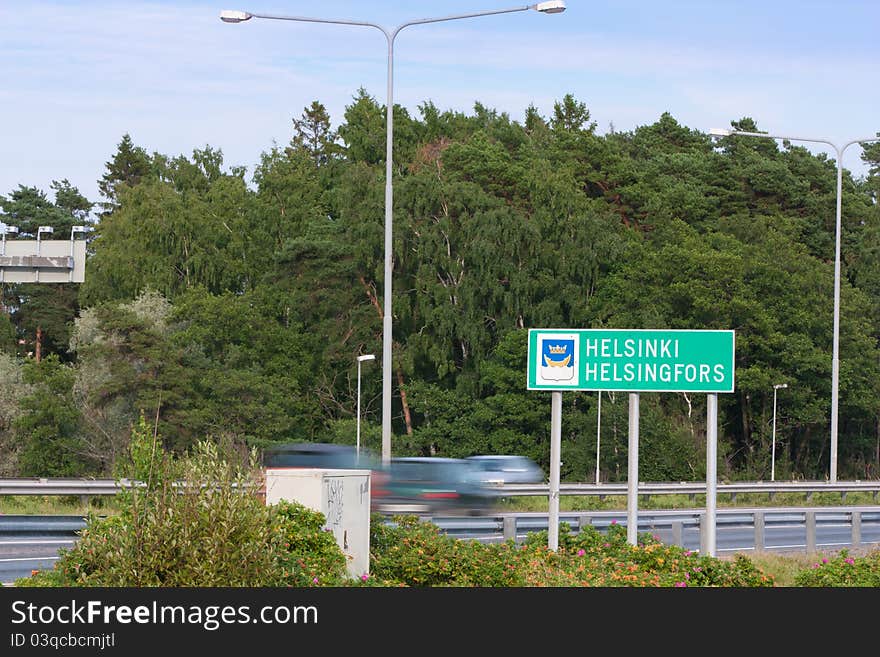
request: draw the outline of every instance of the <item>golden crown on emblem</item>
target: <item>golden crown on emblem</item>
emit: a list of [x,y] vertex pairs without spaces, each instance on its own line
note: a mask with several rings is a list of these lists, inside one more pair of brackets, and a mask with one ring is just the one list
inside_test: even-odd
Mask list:
[[555,346],[557,345],[548,345],[548,351],[552,354],[564,354],[566,351],[566,347],[563,345]]

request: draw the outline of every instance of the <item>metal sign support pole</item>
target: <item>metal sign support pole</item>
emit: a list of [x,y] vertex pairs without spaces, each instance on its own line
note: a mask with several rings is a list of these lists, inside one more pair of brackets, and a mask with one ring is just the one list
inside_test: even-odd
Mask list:
[[707,474],[706,497],[706,517],[704,543],[705,553],[710,556],[716,556],[716,508],[717,486],[717,394],[712,393],[707,395],[707,461],[706,470]]
[[600,448],[601,426],[601,404],[602,392],[600,389],[597,396],[597,433],[596,456],[595,479],[595,483],[597,486],[600,482]]
[[561,456],[561,430],[562,392],[553,391],[551,395],[552,399],[551,406],[550,464],[549,489],[548,548],[552,551],[558,550],[559,516],[560,462]]
[[628,459],[628,500],[627,523],[627,540],[630,545],[637,545],[638,525],[638,452],[639,428],[639,393],[629,393],[629,436]]

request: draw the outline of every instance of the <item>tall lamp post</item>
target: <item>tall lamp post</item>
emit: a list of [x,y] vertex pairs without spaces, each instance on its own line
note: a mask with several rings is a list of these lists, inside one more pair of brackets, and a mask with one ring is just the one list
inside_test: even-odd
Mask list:
[[360,438],[361,406],[361,364],[366,361],[371,361],[375,359],[375,354],[365,354],[357,357],[357,407],[356,452],[356,456],[359,462]]
[[734,130],[713,128],[708,133],[714,137],[742,136],[820,143],[831,146],[836,151],[836,165],[837,173],[834,284],[833,332],[832,383],[830,461],[830,481],[834,484],[837,480],[838,424],[839,388],[839,333],[841,266],[840,258],[841,236],[842,160],[845,151],[849,146],[878,141],[880,138],[874,137],[852,140],[841,145],[825,139],[785,136]]
[[786,384],[774,384],[773,387],[774,392],[773,399],[773,414],[771,460],[771,482],[775,480],[775,456],[776,434],[776,411],[777,391],[780,389],[784,389],[789,386]]
[[384,253],[384,292],[382,364],[383,382],[382,459],[384,465],[389,465],[391,457],[391,411],[392,329],[392,243],[393,239],[392,222],[393,196],[392,189],[393,93],[393,48],[396,37],[400,31],[409,26],[532,10],[547,14],[562,13],[566,8],[565,0],[550,0],[535,4],[505,9],[484,11],[450,16],[415,20],[403,23],[390,30],[371,22],[336,19],[324,19],[305,17],[259,14],[235,10],[222,10],[219,17],[225,22],[238,23],[255,18],[371,27],[379,30],[386,36],[388,50],[387,64],[386,143]]

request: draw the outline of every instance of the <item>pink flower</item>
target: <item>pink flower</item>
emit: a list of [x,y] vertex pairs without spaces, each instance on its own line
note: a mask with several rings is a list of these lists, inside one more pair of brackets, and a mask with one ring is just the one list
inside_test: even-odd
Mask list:
[[317,577],[313,578],[313,584],[318,584],[319,581]]
[[846,563],[850,565],[854,565],[855,562],[853,558],[849,557],[845,559],[845,563]]
[[822,561],[823,564],[827,564],[828,562],[827,558],[823,558]]
[[365,573],[361,575],[361,580],[365,582],[368,580],[369,576],[369,575]]
[[617,521],[616,520],[612,520],[610,524],[615,525],[617,524]]
[[687,583],[684,581],[680,581],[682,582],[677,582],[673,585],[676,587],[687,587]]
[[577,556],[584,556],[585,552],[585,550],[583,549],[579,549],[577,553]]

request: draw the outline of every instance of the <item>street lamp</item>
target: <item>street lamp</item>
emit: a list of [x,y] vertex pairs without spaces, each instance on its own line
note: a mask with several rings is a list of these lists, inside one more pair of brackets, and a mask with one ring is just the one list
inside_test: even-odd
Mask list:
[[359,462],[360,436],[360,429],[361,411],[360,407],[361,397],[361,366],[362,362],[374,360],[376,355],[372,354],[365,354],[357,357],[357,407],[356,452],[357,458]]
[[776,402],[778,389],[784,389],[789,386],[786,384],[774,384],[773,387],[774,392],[773,403],[773,418],[772,433],[771,481],[775,481],[775,455],[776,433]]
[[383,380],[382,460],[384,465],[389,465],[391,457],[391,421],[392,317],[392,244],[393,240],[392,223],[393,196],[392,185],[393,93],[393,44],[399,32],[408,26],[532,10],[547,14],[552,14],[564,12],[567,4],[562,0],[552,0],[546,2],[506,9],[494,10],[435,18],[421,19],[405,22],[390,30],[371,22],[336,19],[324,19],[305,17],[259,14],[236,10],[222,10],[219,17],[223,22],[238,23],[255,18],[371,27],[379,30],[385,35],[388,47],[387,64],[385,211],[384,230],[384,291],[382,368]]
[[840,146],[829,140],[813,138],[780,136],[762,133],[713,128],[708,133],[714,137],[743,136],[820,143],[831,146],[836,151],[836,166],[837,172],[834,283],[833,332],[832,381],[830,468],[830,481],[834,484],[837,480],[838,423],[839,387],[839,332],[841,268],[840,258],[841,244],[841,230],[842,160],[844,152],[851,145],[878,141],[880,138],[874,137],[852,140]]

